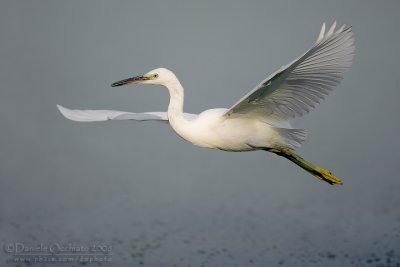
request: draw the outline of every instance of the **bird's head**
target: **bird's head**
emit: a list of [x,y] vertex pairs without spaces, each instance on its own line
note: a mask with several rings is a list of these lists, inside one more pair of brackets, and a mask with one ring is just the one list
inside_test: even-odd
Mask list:
[[176,80],[176,77],[173,72],[165,68],[159,68],[146,72],[148,73],[142,75],[136,76],[116,82],[110,86],[115,87],[130,84],[152,84],[165,85],[172,81]]

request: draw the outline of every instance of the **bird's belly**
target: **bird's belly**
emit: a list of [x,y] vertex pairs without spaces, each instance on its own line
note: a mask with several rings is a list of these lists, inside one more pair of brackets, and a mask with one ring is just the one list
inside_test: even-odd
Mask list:
[[280,142],[280,139],[273,127],[261,122],[249,120],[230,119],[218,123],[206,125],[193,125],[193,138],[187,138],[190,142],[197,146],[228,151],[252,151],[267,147],[274,147],[277,142]]

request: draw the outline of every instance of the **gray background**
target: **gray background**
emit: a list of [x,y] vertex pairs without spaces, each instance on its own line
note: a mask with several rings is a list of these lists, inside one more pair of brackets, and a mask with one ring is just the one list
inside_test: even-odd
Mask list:
[[[399,1],[222,1],[215,2],[163,1],[2,1],[0,5],[0,148],[0,241],[2,246],[18,242],[29,245],[55,243],[89,245],[97,241],[113,245],[113,266],[394,266],[400,265],[399,122],[399,6]],[[230,153],[194,147],[181,139],[165,124],[128,122],[82,123],[68,121],[55,109],[57,103],[73,108],[97,108],[142,111],[166,110],[168,103],[167,90],[154,86],[110,88],[111,83],[161,66],[174,70],[186,89],[185,111],[198,113],[207,108],[228,107],[270,73],[300,55],[314,42],[323,21],[330,23],[336,20],[354,27],[356,51],[353,67],[339,87],[315,111],[295,122],[296,126],[308,129],[309,139],[298,152],[307,159],[329,169],[344,180],[344,186],[334,187],[321,182],[286,160],[264,152]],[[14,257],[2,249],[0,255],[4,265]]]

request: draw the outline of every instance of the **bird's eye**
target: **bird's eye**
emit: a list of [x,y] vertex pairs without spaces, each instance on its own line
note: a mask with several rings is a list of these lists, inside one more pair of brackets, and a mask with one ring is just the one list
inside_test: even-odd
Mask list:
[[159,75],[156,73],[157,74],[153,74],[153,78],[158,78]]

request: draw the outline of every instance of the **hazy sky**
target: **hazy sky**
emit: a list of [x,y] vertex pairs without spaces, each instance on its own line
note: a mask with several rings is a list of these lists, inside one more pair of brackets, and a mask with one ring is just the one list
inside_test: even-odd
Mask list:
[[[400,233],[399,120],[400,104],[399,46],[400,6],[398,1],[170,1],[0,1],[0,126],[0,240],[2,247],[18,242],[31,245],[75,242],[87,246],[97,241],[113,246],[112,266],[376,266],[380,263],[400,264]],[[334,187],[317,180],[287,160],[264,152],[230,153],[197,148],[179,138],[167,124],[126,122],[82,123],[68,121],[59,114],[56,103],[72,108],[115,109],[135,112],[167,110],[168,91],[158,86],[110,87],[110,83],[160,67],[167,67],[175,72],[185,88],[185,111],[195,113],[214,107],[229,107],[270,73],[299,56],[315,41],[323,22],[353,25],[356,49],[353,66],[337,89],[314,111],[293,123],[298,127],[307,129],[309,138],[298,152],[307,159],[330,170],[344,181],[344,186]],[[2,249],[1,260],[10,261],[14,256]]]

